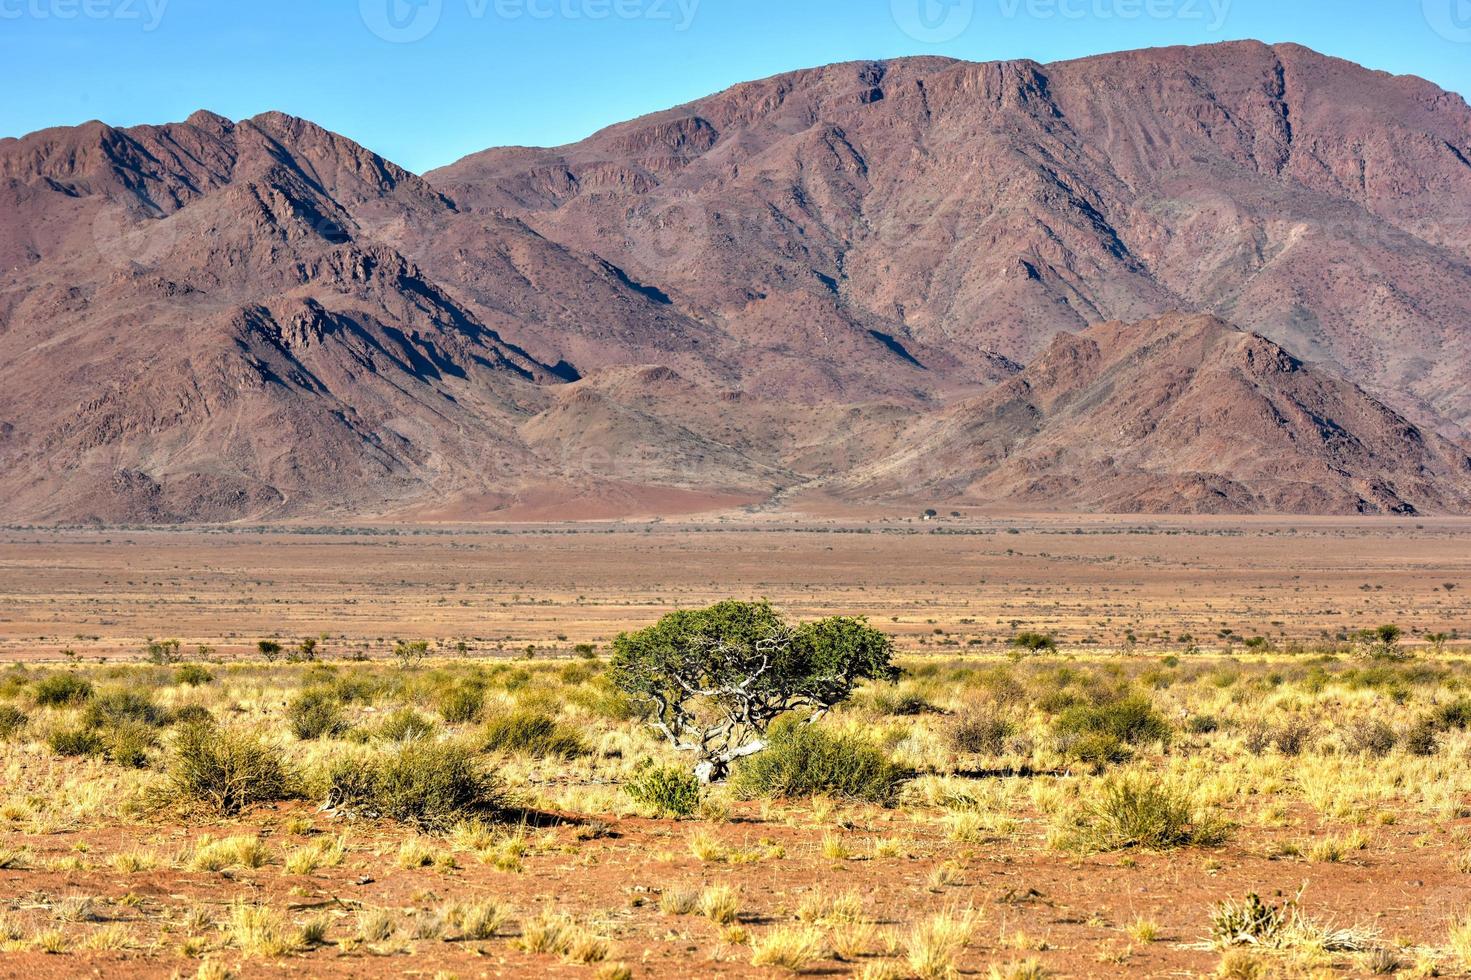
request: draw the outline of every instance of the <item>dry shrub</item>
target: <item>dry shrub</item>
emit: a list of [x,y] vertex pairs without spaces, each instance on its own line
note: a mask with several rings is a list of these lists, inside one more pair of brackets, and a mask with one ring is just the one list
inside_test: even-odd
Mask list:
[[264,744],[253,733],[205,724],[191,724],[180,728],[175,737],[163,784],[157,791],[156,803],[200,806],[222,814],[235,814],[250,806],[294,797],[296,780],[283,764],[278,750]]
[[412,739],[369,759],[341,759],[328,773],[327,806],[368,817],[390,819],[431,829],[447,829],[459,820],[504,809],[508,803],[500,780],[483,768],[471,753],[461,746]]

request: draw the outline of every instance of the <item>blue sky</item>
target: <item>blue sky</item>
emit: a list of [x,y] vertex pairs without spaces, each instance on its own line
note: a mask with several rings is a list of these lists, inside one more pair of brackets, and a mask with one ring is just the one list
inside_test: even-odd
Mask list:
[[1048,61],[1134,47],[1248,38],[1297,42],[1380,69],[1421,75],[1462,94],[1471,94],[1471,0],[0,0],[0,137],[99,118],[116,125],[178,120],[201,106],[236,119],[274,108],[313,119],[419,172],[495,144],[562,144],[607,124],[699,97],[745,79],[836,61],[930,53],[976,60],[1025,57]]

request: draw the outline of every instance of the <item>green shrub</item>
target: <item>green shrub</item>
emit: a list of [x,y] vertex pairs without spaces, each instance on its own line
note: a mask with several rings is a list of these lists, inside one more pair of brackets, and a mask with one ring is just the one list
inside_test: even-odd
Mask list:
[[1312,747],[1315,728],[1311,722],[1305,719],[1291,718],[1280,725],[1273,727],[1266,727],[1259,722],[1249,728],[1246,741],[1248,750],[1259,755],[1267,746],[1275,746],[1282,755],[1289,757],[1296,757]]
[[1217,817],[1198,811],[1192,794],[1177,786],[1152,777],[1135,776],[1105,780],[1071,817],[1071,826],[1061,839],[1064,846],[1089,851],[1114,851],[1127,849],[1166,850],[1187,846],[1216,846],[1225,841],[1228,826]]
[[286,713],[289,726],[297,739],[308,741],[328,737],[336,737],[344,732],[346,725],[342,717],[340,702],[335,692],[326,688],[309,688],[298,695],[289,703]]
[[318,662],[310,662],[300,673],[302,687],[317,686],[330,686],[340,677],[340,671],[336,665]]
[[320,679],[334,691],[339,701],[345,705],[355,703],[371,705],[384,693],[386,684],[384,679],[359,671],[347,676],[336,676],[332,668],[318,666],[308,671],[308,676]]
[[424,640],[410,641],[399,640],[396,643],[392,654],[401,667],[407,668],[417,666],[427,657],[429,650],[429,642]]
[[125,723],[136,723],[153,727],[161,726],[170,720],[168,713],[145,694],[130,690],[118,689],[95,695],[88,701],[82,717],[84,724],[94,728],[112,727]]
[[1079,734],[1065,734],[1058,738],[1058,750],[1069,758],[1092,768],[1095,772],[1099,772],[1106,764],[1124,762],[1131,758],[1132,751],[1129,745],[1114,735],[1104,732],[1090,732]]
[[1187,730],[1192,734],[1200,735],[1214,733],[1219,730],[1220,724],[1217,718],[1211,715],[1198,714],[1191,717],[1187,723]]
[[1011,722],[988,709],[971,709],[957,716],[951,723],[945,732],[948,744],[955,751],[967,754],[996,756],[1003,753],[1007,742],[1017,731]]
[[187,664],[179,667],[175,673],[175,682],[182,685],[193,686],[200,686],[213,682],[214,676],[209,670],[199,665]]
[[294,797],[294,779],[282,763],[278,749],[264,744],[252,733],[206,724],[188,724],[177,729],[158,802],[204,807],[222,814],[234,814],[254,804]]
[[624,786],[625,792],[641,807],[655,816],[677,818],[690,816],[697,810],[701,799],[701,787],[697,778],[686,768],[675,766],[660,766],[646,759],[636,769]]
[[1067,688],[1043,692],[1035,701],[1036,707],[1049,714],[1059,714],[1075,706],[1087,703],[1086,699],[1081,696],[1077,691]]
[[578,732],[560,724],[551,716],[535,711],[521,710],[491,719],[485,726],[482,745],[485,750],[540,757],[572,758],[586,754],[587,750]]
[[436,726],[432,720],[409,707],[403,707],[386,716],[374,732],[374,736],[381,741],[398,742],[420,739],[430,736],[435,732]]
[[409,823],[437,831],[463,819],[504,809],[507,802],[499,779],[482,769],[473,755],[461,746],[417,740],[403,742],[370,760],[356,758],[340,760],[328,771],[326,797],[328,806],[352,814]]
[[1419,721],[1404,733],[1401,739],[1401,743],[1405,751],[1413,756],[1426,757],[1434,755],[1438,751],[1440,729],[1434,718],[1426,718]]
[[614,641],[608,677],[646,711],[646,725],[675,746],[698,746],[695,770],[703,782],[723,779],[731,763],[764,746],[769,728],[785,714],[801,711],[822,713],[850,699],[862,682],[895,679],[892,639],[860,618],[836,617],[808,623],[789,623],[765,600],[758,602],[726,601],[704,609],[674,611],[642,631],[620,634]]
[[1239,945],[1260,946],[1272,946],[1290,924],[1288,908],[1267,905],[1256,893],[1250,893],[1244,901],[1227,900],[1213,907],[1211,936],[1213,943],[1222,947]]
[[50,732],[47,737],[47,744],[53,753],[60,756],[75,757],[87,757],[101,755],[106,748],[102,735],[89,728],[79,728],[71,729],[59,728]]
[[900,786],[908,774],[890,761],[882,751],[865,740],[852,736],[831,734],[821,728],[793,719],[785,719],[772,727],[768,747],[744,760],[738,768],[732,785],[737,794],[745,798],[799,798],[822,794],[887,805],[892,804]]
[[629,697],[615,688],[606,677],[598,677],[586,684],[569,691],[566,696],[566,703],[580,707],[600,718],[615,722],[629,721],[639,716],[639,711]]
[[1360,719],[1348,731],[1345,738],[1347,748],[1352,752],[1381,758],[1389,754],[1395,746],[1398,739],[1393,729],[1383,721],[1372,719]]
[[586,683],[602,673],[602,668],[600,664],[582,661],[580,662],[569,662],[562,665],[557,672],[558,679],[563,686],[574,686]]
[[437,700],[436,707],[444,721],[449,724],[462,724],[474,722],[479,719],[484,703],[484,690],[476,686],[466,685],[457,685],[442,692]]
[[21,664],[11,664],[0,673],[0,700],[7,700],[17,698],[23,694],[29,685],[30,681],[30,672]]
[[29,722],[29,718],[24,712],[12,705],[6,704],[0,706],[0,741],[7,741],[17,736]]
[[918,691],[904,689],[897,685],[875,685],[868,697],[869,702],[875,712],[882,715],[897,717],[914,717],[927,714],[937,713],[938,709]]
[[529,670],[520,667],[497,672],[500,685],[508,692],[514,692],[522,690],[531,684],[533,677]]
[[71,673],[55,673],[44,678],[36,684],[34,695],[37,705],[55,707],[80,704],[92,696],[92,685],[87,680]]
[[194,724],[213,724],[215,720],[213,715],[207,707],[198,703],[183,705],[174,711],[174,722],[179,725]]
[[1454,702],[1441,706],[1437,711],[1435,717],[1436,724],[1443,730],[1457,730],[1464,731],[1471,727],[1471,699],[1460,699]]
[[1060,751],[1081,761],[1095,765],[1113,761],[1121,761],[1130,755],[1128,747],[1159,741],[1168,741],[1172,733],[1169,724],[1155,712],[1149,701],[1141,696],[1136,695],[1095,705],[1077,704],[1064,710],[1055,723],[1054,729]]
[[1010,642],[1011,647],[1021,650],[1026,650],[1032,652],[1055,651],[1057,647],[1057,643],[1054,637],[1049,634],[1045,634],[1034,632],[1021,632],[1014,636]]
[[145,655],[149,662],[158,665],[165,665],[176,663],[180,658],[181,642],[175,639],[160,641],[150,639],[147,643],[145,649]]
[[122,767],[138,769],[146,768],[148,764],[148,750],[157,745],[157,737],[152,727],[140,721],[122,721],[100,732],[105,746],[105,755],[108,760]]

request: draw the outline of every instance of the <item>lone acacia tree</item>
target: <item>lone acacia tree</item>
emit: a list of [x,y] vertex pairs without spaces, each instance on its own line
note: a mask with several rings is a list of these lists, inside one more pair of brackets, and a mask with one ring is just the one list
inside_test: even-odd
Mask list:
[[809,712],[807,723],[816,721],[835,705],[849,698],[859,682],[895,676],[890,638],[858,618],[839,617],[799,624],[788,623],[766,602],[726,601],[705,609],[673,612],[642,631],[620,634],[613,643],[611,674],[614,683],[647,711],[647,722],[677,749],[695,755],[695,774],[704,783],[724,779],[732,762],[765,749],[767,730],[774,720],[792,711]]

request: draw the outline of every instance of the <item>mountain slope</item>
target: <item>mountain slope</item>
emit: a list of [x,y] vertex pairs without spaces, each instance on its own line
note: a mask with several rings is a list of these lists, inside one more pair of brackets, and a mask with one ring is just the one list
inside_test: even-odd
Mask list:
[[[466,490],[512,494],[538,459],[516,436],[516,425],[545,406],[545,386],[567,379],[566,365],[547,365],[499,336],[473,305],[453,295],[391,243],[455,218],[451,204],[421,180],[350,142],[303,121],[273,113],[237,124],[199,113],[185,124],[120,131],[97,124],[0,143],[0,172],[9,212],[3,246],[9,270],[0,284],[0,482],[7,493],[6,512],[41,518],[168,521],[382,510],[425,494]],[[609,276],[591,285],[588,306],[609,294],[636,305],[648,302]],[[524,231],[518,247],[566,262],[564,250]],[[487,249],[501,239],[482,234]]]
[[1471,457],[1447,440],[1419,429],[1348,382],[1319,372],[1258,335],[1242,332],[1209,315],[1171,315],[1134,324],[1107,322],[1074,335],[1058,335],[1046,352],[1016,378],[910,428],[902,451],[840,479],[838,489],[851,496],[960,499],[1117,512],[1411,514],[1423,512],[1465,512],[1471,505]]
[[382,516],[436,519],[621,514],[798,500],[813,492],[853,505],[941,498],[1031,507],[1351,513],[1470,512],[1462,441],[1471,425],[1471,109],[1423,80],[1384,76],[1289,45],[1236,44],[1127,53],[1055,65],[915,59],[831,66],[758,81],[552,149],[491,149],[423,179],[312,123],[274,112],[235,123],[201,111],[184,123],[116,129],[97,123],[0,141],[0,520],[174,522]]
[[[973,383],[996,354],[1024,363],[1045,348],[1053,334],[1109,319],[1135,319],[1174,309],[1211,311],[1349,375],[1422,423],[1465,434],[1471,421],[1471,382],[1459,368],[1471,358],[1471,115],[1463,99],[1418,79],[1386,76],[1291,45],[1234,44],[1130,52],[1046,66],[1026,61],[976,64],[929,58],[837,65],[749,83],[676,109],[615,126],[567,148],[488,150],[426,176],[462,208],[515,214],[549,238],[604,256],[759,348],[788,342],[823,351],[861,330],[887,336],[925,362],[939,391],[951,378]],[[845,357],[872,355],[844,345]]]

